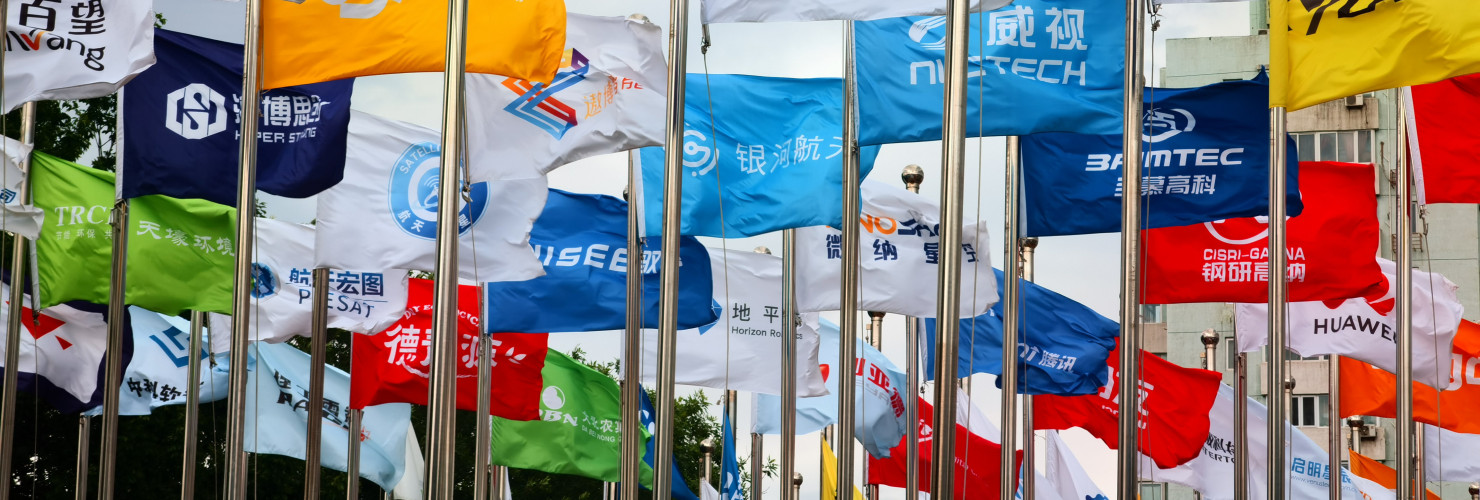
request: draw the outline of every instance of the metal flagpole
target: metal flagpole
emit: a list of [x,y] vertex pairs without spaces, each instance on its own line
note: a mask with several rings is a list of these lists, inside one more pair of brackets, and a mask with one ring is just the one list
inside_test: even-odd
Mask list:
[[750,463],[751,475],[750,500],[762,500],[761,483],[764,472],[764,467],[763,442],[761,434],[757,433],[751,433],[751,446]]
[[[1341,427],[1338,423],[1340,410],[1339,355],[1334,354],[1329,357],[1328,366],[1329,370],[1328,380],[1329,384],[1328,415],[1328,465],[1333,468],[1339,468],[1341,462],[1342,434]],[[1339,480],[1333,480],[1328,482],[1328,500],[1341,500],[1341,486]]]
[[700,442],[700,450],[703,456],[701,478],[702,482],[709,483],[712,487],[712,464],[713,442],[712,438],[706,438]]
[[[98,498],[107,500],[113,497],[116,462],[119,400],[124,366],[123,355],[123,338],[127,321],[125,298],[127,253],[129,233],[129,201],[118,197],[115,201],[111,231],[112,235],[108,313],[107,327],[108,331],[105,364],[104,396],[101,423],[100,464]],[[125,130],[123,126],[123,104],[125,96],[121,90],[117,97],[116,130],[115,144],[117,148],[118,172],[120,176],[125,174],[122,147]],[[25,273],[21,272],[13,275],[21,277],[16,283],[25,283]]]
[[188,354],[185,412],[183,427],[184,448],[182,459],[181,500],[189,500],[194,498],[194,488],[197,458],[199,404],[200,368],[203,337],[203,331],[206,327],[207,315],[200,311],[190,311],[190,334]]
[[1234,488],[1234,500],[1248,500],[1249,479],[1248,475],[1249,461],[1247,427],[1248,418],[1247,361],[1247,353],[1239,352],[1236,357],[1235,398],[1237,401],[1235,405]]
[[[1018,363],[1018,341],[1021,316],[1020,293],[1021,259],[1021,245],[1018,226],[1020,161],[1019,137],[1007,136],[1006,143],[1004,241],[1006,246],[1004,264],[1002,334],[1002,375],[999,380],[1002,386],[1001,397],[1001,459],[1000,478],[1018,477],[1016,458],[1017,445]],[[1000,482],[1000,498],[1012,498],[1016,491],[1014,481],[1004,480]]]
[[[1022,398],[1023,440],[1021,446],[1023,453],[1023,465],[1027,468],[1027,472],[1021,475],[1023,498],[1029,500],[1035,500],[1036,478],[1034,471],[1035,457],[1036,434],[1033,426],[1034,398],[1030,395],[1026,395]],[[1022,264],[1022,275],[1023,279],[1030,282],[1034,281],[1034,260],[1036,247],[1040,241],[1035,237],[1022,238],[1020,248]]]
[[[359,500],[359,494],[360,478],[359,471],[361,444],[361,421],[363,414],[363,410],[350,408],[347,413],[347,434],[348,442],[346,456],[346,500]],[[354,352],[354,343],[358,334],[350,331],[350,353]],[[353,356],[350,355],[350,371],[353,375]]]
[[[918,405],[920,390],[920,371],[919,362],[921,347],[921,341],[919,335],[919,319],[914,317],[905,317],[906,373],[908,395],[905,399],[906,421],[910,422],[906,443],[906,498],[913,500],[918,499],[920,490],[919,477],[919,426]],[[912,164],[906,166],[900,175],[906,189],[917,194],[924,179],[924,171],[920,166]]]
[[74,499],[81,500],[88,498],[88,473],[90,458],[90,444],[91,416],[81,415],[78,421],[78,439],[76,469],[74,487]]
[[[949,0],[947,14],[946,55],[942,134],[942,158],[940,254],[938,268],[936,360],[959,360],[959,307],[964,186],[967,51],[969,19],[967,0]],[[957,362],[936,362],[935,405],[932,426],[933,430],[931,492],[953,492],[955,432]]]
[[[828,472],[826,466],[826,461],[825,457],[829,450],[835,450],[836,446],[835,433],[836,425],[828,425],[823,428],[821,432],[821,436],[823,440],[819,449],[819,478],[826,478]],[[835,500],[833,499],[819,499],[822,500]],[[799,497],[793,497],[794,499]]]
[[259,48],[261,29],[261,0],[245,0],[246,11],[242,95],[240,119],[240,147],[237,206],[238,210],[233,295],[233,314],[229,379],[227,458],[228,468],[227,499],[243,500],[247,493],[247,459],[244,443],[245,414],[248,374],[247,356],[251,330],[251,310],[252,272],[255,218],[244,214],[251,214],[255,203],[257,148],[257,132],[260,119]]
[[[882,342],[883,332],[882,323],[886,313],[874,311],[869,311],[868,314],[870,318],[870,333],[869,340],[871,345],[877,350],[882,351]],[[863,474],[865,485],[865,494],[868,500],[879,500],[879,484],[868,484],[867,480],[869,473],[868,462],[866,459],[863,464]]]
[[1118,497],[1125,499],[1136,498],[1138,479],[1138,449],[1139,431],[1138,422],[1141,327],[1138,281],[1139,272],[1141,212],[1140,205],[1142,158],[1142,115],[1144,80],[1144,25],[1146,0],[1126,0],[1125,40],[1124,121],[1122,139],[1123,157],[1127,166],[1123,171],[1124,192],[1130,194],[1122,197],[1121,280],[1120,286],[1121,306],[1120,314],[1121,334],[1119,347],[1118,402],[1119,411],[1117,459],[1118,479],[1117,483]]
[[682,202],[684,124],[684,99],[686,88],[688,25],[688,0],[670,0],[670,13],[668,93],[666,107],[665,152],[660,281],[660,313],[657,373],[657,392],[661,395],[655,403],[657,432],[655,450],[653,491],[664,498],[671,493],[674,443],[674,391],[676,371],[675,359],[676,355],[679,266],[679,245]]
[[309,418],[306,419],[306,435],[304,489],[304,500],[317,500],[319,496],[322,465],[321,457],[322,419],[314,410],[323,408],[325,365],[328,330],[328,317],[329,269],[320,267],[312,271],[312,286],[313,300],[312,304],[310,360],[310,386],[308,400]]
[[637,151],[628,151],[628,184],[627,249],[628,263],[626,271],[626,319],[624,335],[621,394],[622,398],[621,498],[636,498],[639,493],[639,478],[641,457],[643,452],[641,441],[640,397],[642,334],[642,306],[643,278],[641,273],[643,252],[640,230],[640,206],[631,192],[636,187],[640,177],[636,160]]
[[[750,435],[751,441],[750,467],[751,471],[751,493],[750,500],[762,500],[761,480],[764,474],[763,436],[753,431]],[[794,313],[790,307],[791,301],[788,294],[791,285],[789,279],[792,275],[787,263],[791,262],[789,257],[783,256],[783,316],[783,331],[789,331],[794,333],[788,322]],[[795,397],[795,362],[783,362],[782,376],[783,408],[789,403],[794,405]],[[783,339],[783,360],[794,360],[794,340],[791,348],[784,347],[789,343]],[[759,246],[754,249],[755,252],[769,255],[772,253],[768,247]],[[732,407],[731,412],[732,429],[737,423],[736,416],[738,410]],[[793,436],[795,422],[794,417],[788,419],[783,413],[783,422],[791,422]],[[783,459],[783,469],[792,466],[787,454]],[[791,380],[791,391],[787,393],[787,380]],[[783,239],[788,238],[783,231]]]
[[[476,404],[474,482],[473,498],[479,500],[486,498],[489,491],[499,486],[489,481],[489,469],[491,450],[491,401],[492,381],[491,374],[493,350],[492,345],[493,340],[489,334],[479,334],[478,367],[478,395]],[[484,289],[480,286],[479,291],[480,316],[485,309],[483,297]]]
[[[1276,389],[1276,384],[1286,379],[1285,354],[1288,340],[1285,304],[1287,287],[1286,220],[1286,150],[1283,146],[1286,133],[1286,114],[1283,106],[1270,109],[1271,135],[1269,182],[1268,322],[1269,344],[1265,383],[1271,396]],[[1278,470],[1282,473],[1270,473],[1267,484],[1267,498],[1278,499],[1286,497],[1285,466],[1273,464],[1285,464],[1286,447],[1277,444],[1286,442],[1287,401],[1282,397],[1267,397],[1267,463],[1271,471]]]
[[853,21],[844,21],[844,63],[842,140],[843,144],[841,266],[840,335],[837,367],[842,378],[838,384],[839,408],[836,432],[838,438],[834,445],[837,457],[838,500],[852,500],[853,485],[856,386],[851,373],[857,357],[858,323],[859,241],[860,182],[856,133]]
[[[726,390],[724,402],[724,411],[730,423],[730,431],[734,437],[738,437],[737,427],[738,423],[738,392],[734,390]],[[722,443],[727,446],[736,446],[738,449],[738,439],[732,439],[733,443],[725,443],[722,435]],[[726,480],[722,474],[720,481],[721,491],[725,486],[724,482]],[[722,464],[722,470],[728,464]],[[739,488],[738,477],[736,487]],[[735,450],[737,456],[739,455],[738,450]],[[737,476],[740,471],[736,470]],[[757,485],[759,480],[756,476]],[[724,450],[724,452],[729,452],[729,450]]]
[[[1410,176],[1406,140],[1397,140],[1397,206],[1394,230],[1398,243],[1395,250],[1396,256],[1397,279],[1395,285],[1397,312],[1397,409],[1396,413],[1397,453],[1397,499],[1404,500],[1419,497],[1425,489],[1419,487],[1415,492],[1413,463],[1424,459],[1421,455],[1415,458],[1413,410],[1412,371],[1412,297],[1411,196],[1409,180]],[[1406,117],[1407,109],[1400,100],[1398,106],[1397,135],[1400,139],[1406,137],[1407,129]]]
[[[5,487],[0,487],[0,500],[9,499],[14,428],[17,416],[16,405],[16,394],[18,390],[18,370],[11,368],[19,365],[20,340],[22,332],[22,307],[24,296],[25,273],[27,269],[25,257],[27,246],[24,238],[12,232],[13,243],[12,250],[10,300],[8,314],[6,354],[3,386],[3,400],[0,404],[0,480],[5,481]],[[21,143],[28,145],[34,144],[34,134],[37,106],[35,102],[28,102],[21,107]],[[19,202],[23,204],[30,203],[29,180],[26,187],[19,195]],[[30,157],[24,154],[20,161],[21,171],[30,173]]]
[[511,500],[504,497],[504,486],[508,481],[507,476],[509,472],[508,468],[503,466],[492,466],[489,473],[490,489],[490,500]]
[[[799,316],[797,309],[795,289],[797,244],[795,230],[787,229],[782,232],[783,286],[783,332],[786,332],[782,344],[783,367],[781,395],[781,421],[779,477],[783,479],[795,474],[796,456],[796,418],[797,394],[796,379],[797,354],[796,335],[798,331]],[[798,500],[797,495],[784,485],[781,489],[781,500]],[[752,481],[758,481],[759,476],[753,476]]]

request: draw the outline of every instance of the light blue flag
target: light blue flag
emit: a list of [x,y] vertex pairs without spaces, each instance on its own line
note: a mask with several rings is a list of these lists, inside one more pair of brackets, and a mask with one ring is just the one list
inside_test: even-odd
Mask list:
[[[1094,0],[1016,0],[1013,4],[995,11],[971,15],[967,85],[967,133],[970,137],[1024,135],[1041,132],[1070,132],[1088,134],[1120,134],[1122,125],[1125,2]],[[897,18],[855,23],[860,145],[939,140],[941,136],[946,22],[944,16]]]
[[[903,372],[878,351],[859,339],[856,343],[861,362],[855,363],[854,378],[857,395],[855,406],[855,436],[871,456],[888,459],[890,449],[900,442],[908,428],[904,415],[904,395],[898,389],[905,387],[906,379]],[[820,431],[825,426],[836,423],[838,406],[838,375],[848,374],[834,369],[838,360],[839,338],[840,334],[837,325],[822,319],[819,327],[811,325],[812,320],[807,319],[802,328],[816,328],[820,336],[819,356],[829,394],[825,396],[809,398],[799,398],[797,404],[797,435]],[[764,434],[781,434],[781,398],[773,395],[757,394],[754,432]]]
[[[782,229],[822,225],[841,226],[842,143],[841,124],[842,80],[834,78],[795,79],[739,75],[689,74],[687,81],[685,116],[682,235],[735,238],[752,236]],[[662,148],[644,148],[637,155],[642,174],[640,191],[645,235],[661,235],[664,154]],[[875,147],[861,149],[860,176],[867,177],[878,151]]]
[[[249,349],[251,353],[246,404],[245,445],[248,452],[280,455],[304,459],[307,423],[310,356],[290,345],[254,342]],[[405,471],[411,406],[405,402],[366,407],[362,417],[360,475],[387,490],[393,489]],[[341,471],[347,470],[349,391],[350,383],[348,374],[332,366],[326,366],[324,377],[324,404],[322,410],[313,413],[322,418],[321,465]]]
[[[133,354],[126,367],[120,392],[119,415],[149,415],[155,407],[185,403],[188,384],[189,344],[189,322],[179,317],[163,315],[135,306],[129,306],[129,315],[133,338]],[[211,345],[209,329],[203,329],[202,350],[196,355],[200,358],[199,403],[205,403],[224,399],[228,393],[229,353],[217,353],[213,360],[207,348]],[[95,407],[86,413],[90,415],[101,415],[101,407]]]

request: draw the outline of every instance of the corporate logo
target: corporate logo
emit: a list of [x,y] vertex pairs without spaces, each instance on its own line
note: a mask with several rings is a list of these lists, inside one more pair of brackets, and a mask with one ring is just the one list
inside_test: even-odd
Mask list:
[[1220,241],[1232,245],[1245,245],[1264,240],[1268,235],[1268,216],[1259,216],[1251,218],[1227,219],[1203,223],[1211,236]]
[[254,299],[260,299],[274,295],[277,291],[278,287],[278,283],[275,275],[270,268],[264,264],[253,262],[252,267],[251,274],[253,282],[253,287],[250,293]]
[[227,130],[228,110],[224,97],[205,84],[192,83],[167,95],[165,122],[166,128],[187,139],[202,139]]
[[503,86],[519,96],[505,107],[504,110],[532,124],[550,134],[558,141],[571,129],[579,124],[575,109],[555,97],[558,93],[586,80],[590,68],[588,58],[575,49],[571,49],[566,53],[570,62],[568,71],[559,72],[548,86],[543,83],[510,78],[503,81]]
[[545,388],[540,397],[541,404],[547,409],[552,410],[557,410],[562,409],[566,402],[566,397],[563,391],[560,387],[552,385]]
[[[174,326],[170,326],[167,330],[148,336],[171,361],[178,368],[185,368],[189,362],[189,350],[186,344],[189,340],[185,333]],[[162,339],[160,335],[165,335]],[[205,354],[204,349],[201,354]]]
[[[718,155],[710,144],[709,138],[701,132],[692,130],[686,130],[684,136],[683,155],[683,164],[685,168],[694,169],[690,172],[691,176],[697,177],[704,176],[717,166]],[[691,136],[694,140],[690,140]]]
[[937,28],[944,27],[947,21],[946,16],[935,16],[922,19],[912,24],[908,33],[911,39],[927,50],[944,51],[946,43],[946,30]]
[[721,319],[707,325],[701,326],[698,330],[700,335],[703,335],[723,321],[723,315],[725,311],[722,305],[716,301],[712,301],[711,309],[716,316]]
[[1173,108],[1168,110],[1155,109],[1147,110],[1143,119],[1147,129],[1142,135],[1143,141],[1153,143],[1164,141],[1185,132],[1192,132],[1196,125],[1196,120],[1194,115],[1186,110]]
[[[437,213],[440,179],[440,145],[429,142],[421,142],[409,146],[396,161],[390,177],[388,189],[390,210],[394,221],[407,234],[427,240],[435,240],[437,229]],[[458,234],[462,235],[481,219],[488,206],[488,186],[485,181],[471,184],[468,195],[470,199],[458,212]]]

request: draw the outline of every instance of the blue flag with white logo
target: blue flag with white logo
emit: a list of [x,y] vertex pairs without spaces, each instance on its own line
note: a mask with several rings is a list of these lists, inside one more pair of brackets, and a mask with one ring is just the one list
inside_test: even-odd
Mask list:
[[[154,48],[157,63],[127,84],[123,98],[124,143],[118,192],[125,198],[159,194],[180,198],[198,198],[232,206],[236,205],[243,56],[243,46],[165,30],[156,30]],[[353,78],[272,90],[261,96],[257,174],[257,189],[280,196],[302,198],[314,195],[338,183],[343,178]]]
[[[784,229],[822,225],[841,226],[842,160],[841,118],[842,80],[834,78],[796,79],[740,75],[689,74],[685,108],[683,198],[681,235],[738,238]],[[664,148],[643,148],[639,153],[644,235],[661,235]],[[872,146],[860,150],[860,178],[868,176],[878,152]]]
[[[1177,89],[1146,89],[1142,188],[1145,228],[1182,226],[1230,218],[1267,215],[1269,157],[1268,80],[1262,73],[1252,80],[1223,82],[1195,88]],[[1022,137],[1024,229],[1027,236],[1048,236],[1121,231],[1120,211],[1122,192],[1122,135],[1118,132],[1107,135],[1047,133]],[[1293,139],[1287,138],[1287,203],[1292,217],[1302,211],[1297,182],[1298,159]]]
[[[1028,394],[1082,395],[1096,392],[1103,384],[1107,367],[1106,361],[1119,336],[1119,325],[1077,302],[1036,284],[1020,279],[1021,302],[1022,306],[1018,350],[1020,373],[1018,392]],[[960,355],[958,369],[959,374],[984,373],[998,375],[1002,374],[1002,300],[998,301],[987,314],[960,320]],[[936,320],[926,318],[927,345],[935,345]],[[927,378],[933,378],[936,356],[933,349],[927,349]],[[1003,271],[994,269],[998,283],[999,297],[1003,284]]]
[[[1021,135],[1043,132],[1069,132],[1095,134],[1119,133],[1122,127],[1125,2],[1094,0],[1018,0],[996,11],[970,15],[966,134],[971,137]],[[944,16],[897,18],[855,23],[860,145],[940,140],[944,97],[946,20]]]
[[721,500],[744,500],[744,495],[741,485],[739,468],[736,451],[735,429],[727,411],[723,421],[723,443],[720,496]]
[[[530,233],[530,244],[546,275],[525,281],[485,283],[486,297],[485,331],[535,333],[616,330],[626,327],[626,269],[631,262],[627,250],[627,203],[612,196],[573,193],[551,189],[544,210]],[[713,299],[712,278],[709,253],[695,237],[685,236],[680,239],[680,265],[677,315],[679,328],[698,328],[715,322],[719,316]],[[661,262],[661,238],[647,238],[641,261],[644,286],[643,297],[643,328],[658,328],[659,273]]]
[[[700,500],[686,485],[687,483],[683,478],[675,456],[673,463],[671,490],[671,498],[678,500]],[[640,422],[651,433],[656,433],[654,414],[657,412],[651,402],[650,396],[646,390],[639,385],[640,395]],[[644,451],[643,460],[650,468],[654,467],[654,459],[656,455],[655,447],[656,439],[645,439],[646,447]],[[642,489],[651,489],[646,485],[642,485]]]

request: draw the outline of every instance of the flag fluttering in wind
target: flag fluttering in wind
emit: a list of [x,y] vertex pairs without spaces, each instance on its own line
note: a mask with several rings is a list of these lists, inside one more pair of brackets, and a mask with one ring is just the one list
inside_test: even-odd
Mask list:
[[152,3],[132,0],[99,0],[88,2],[8,2],[5,32],[6,65],[3,101],[0,105],[0,112],[6,113],[29,101],[86,99],[111,94],[155,62],[153,46],[155,16]]
[[[137,307],[130,307],[131,354],[122,377],[119,405],[119,415],[148,415],[157,407],[186,403],[186,393],[189,386],[190,328],[189,322],[178,317],[166,316]],[[230,337],[227,333],[213,337],[209,331],[230,332],[230,328],[217,324],[208,330],[203,328],[202,350],[194,355],[199,358],[199,386],[198,401],[202,403],[220,400],[227,397],[229,356],[225,351],[210,351],[211,341],[218,337]],[[101,414],[101,407],[95,407],[89,414]]]
[[[25,333],[19,340],[17,374],[19,391],[37,395],[58,411],[65,414],[74,414],[102,404],[105,371],[104,366],[107,344],[106,306],[83,302],[76,302],[48,307],[38,313],[30,307],[29,295],[25,298],[21,310],[21,326]],[[8,322],[10,307],[10,286],[0,284],[0,299],[4,305],[0,310],[0,321]],[[126,329],[124,346],[125,365],[132,350],[131,333]],[[7,333],[0,329],[0,361],[4,360]]]
[[[832,446],[825,437],[820,439],[820,444],[822,449],[821,478],[821,499],[834,499],[838,498],[840,487],[837,475],[838,468],[837,459]],[[856,485],[850,485],[853,490],[852,498],[865,498]]]
[[[1454,409],[1480,407],[1480,385],[1472,370],[1480,364],[1480,325],[1463,320],[1454,339],[1448,363],[1442,365],[1447,384],[1434,388],[1415,380],[1412,387],[1413,399],[1413,414],[1416,421],[1463,433],[1480,434],[1480,420],[1460,417],[1464,414]],[[1344,418],[1356,415],[1396,418],[1396,397],[1397,377],[1390,372],[1359,360],[1343,357],[1340,361],[1340,400],[1339,417]],[[1415,347],[1423,341],[1415,339]],[[1415,376],[1421,375],[1415,367]]]
[[1423,448],[1425,457],[1424,469],[1426,477],[1435,481],[1463,481],[1468,482],[1480,476],[1480,455],[1474,452],[1480,448],[1480,434],[1464,433],[1456,432],[1425,424],[1421,426],[1424,438]]
[[[650,436],[656,431],[655,416],[657,412],[652,404],[650,394],[639,385],[639,397],[640,407],[639,416],[645,435]],[[684,480],[675,455],[673,459],[672,474],[671,499],[682,500],[700,500],[688,488],[686,481]],[[641,471],[642,475],[642,488],[651,490],[651,478],[648,474],[654,466],[656,455],[656,439],[645,439],[645,445]]]
[[32,205],[24,205],[20,203],[19,194],[25,187],[29,175],[19,167],[22,160],[31,157],[34,148],[10,137],[0,137],[0,231],[8,231],[33,240],[38,237],[45,218],[45,212]]
[[[956,424],[955,476],[954,493],[950,498],[964,498],[966,491],[982,494],[999,491],[1000,485],[999,477],[1001,453],[1001,446],[985,436],[997,436],[998,430],[993,426],[969,426],[958,412]],[[867,457],[868,462],[866,483],[890,486],[902,488],[906,487],[908,436],[904,436],[891,450],[888,458]],[[919,435],[919,484],[922,492],[930,493],[930,476],[933,460],[933,406],[924,397],[919,397],[917,402]],[[969,402],[958,398],[958,402],[972,408]]]
[[1411,98],[1407,111],[1409,156],[1418,185],[1417,195],[1419,203],[1480,203],[1480,170],[1473,159],[1480,154],[1480,131],[1472,126],[1473,117],[1480,115],[1480,75],[1467,75],[1427,84],[1411,86]]
[[[944,3],[926,0],[703,0],[701,10],[704,23],[781,22],[840,20],[871,20],[909,16],[944,15],[946,11]],[[970,0],[970,12],[992,11],[1008,4],[1012,0]]]
[[[1353,451],[1349,450],[1351,473],[1357,477],[1368,480],[1387,490],[1396,489],[1398,484],[1397,479],[1397,471],[1391,467]],[[1440,500],[1440,496],[1425,488],[1426,500]]]
[[[262,88],[269,89],[369,75],[444,71],[447,24],[446,3],[431,5],[421,2],[348,2],[328,0],[309,0],[297,2],[269,1],[262,4]],[[468,11],[466,66],[469,73],[495,74],[549,83],[557,70],[566,35],[566,9],[563,0],[530,0],[514,2],[472,2]]]
[[726,412],[723,422],[723,431],[721,475],[721,491],[718,496],[720,500],[744,500],[741,482],[741,478],[737,455],[734,423]]
[[1108,498],[1088,476],[1083,467],[1060,436],[1058,431],[1046,431],[1045,460],[1046,466],[1044,476],[1045,481],[1040,484],[1035,491],[1035,497],[1038,491],[1050,490],[1062,499],[1108,500]]

